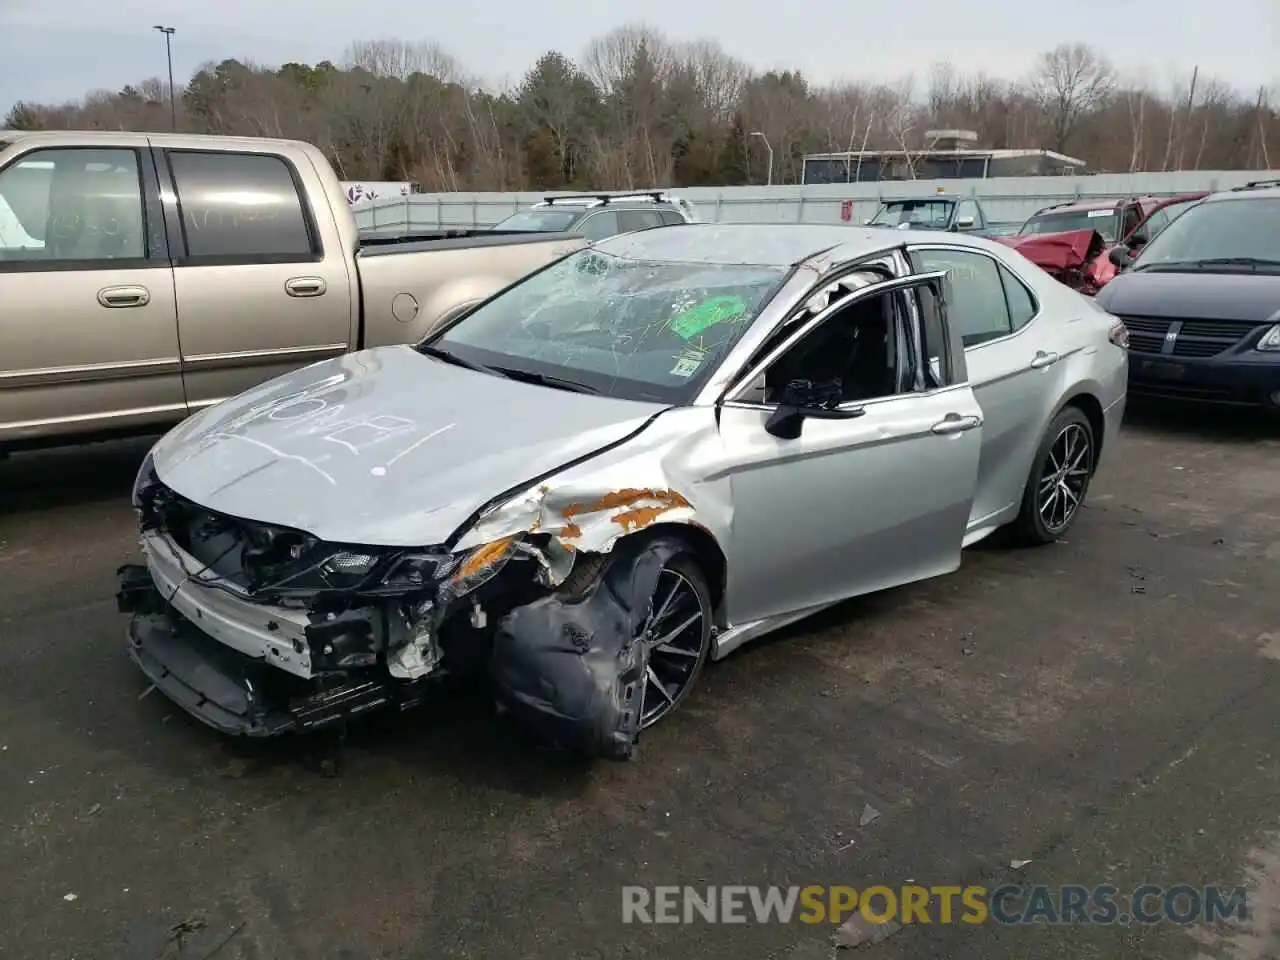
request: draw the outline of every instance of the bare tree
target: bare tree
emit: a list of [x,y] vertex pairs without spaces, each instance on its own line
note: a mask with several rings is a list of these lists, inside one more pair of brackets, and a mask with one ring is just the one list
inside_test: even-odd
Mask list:
[[1111,93],[1114,83],[1114,74],[1111,65],[1088,46],[1078,43],[1061,45],[1041,55],[1031,82],[1033,94],[1044,113],[1053,150],[1065,151],[1083,116],[1101,105]]

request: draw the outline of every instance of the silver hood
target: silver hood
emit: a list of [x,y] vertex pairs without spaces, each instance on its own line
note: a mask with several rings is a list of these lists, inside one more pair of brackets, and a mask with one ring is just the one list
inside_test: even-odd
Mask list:
[[663,409],[662,405],[603,398],[507,380],[431,359],[401,345],[364,351],[322,362],[272,381],[189,418],[163,438],[153,450],[154,468],[164,484],[197,504],[226,515],[300,529],[329,542],[389,546],[424,546],[441,543],[491,498],[626,437]]

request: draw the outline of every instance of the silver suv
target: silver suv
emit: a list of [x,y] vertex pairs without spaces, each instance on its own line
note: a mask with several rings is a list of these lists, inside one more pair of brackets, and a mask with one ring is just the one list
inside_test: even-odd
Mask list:
[[698,218],[691,204],[661,192],[643,192],[622,194],[604,193],[548,197],[494,225],[492,229],[500,231],[568,232],[584,235],[589,242],[594,242],[616,235],[663,225],[697,222]]

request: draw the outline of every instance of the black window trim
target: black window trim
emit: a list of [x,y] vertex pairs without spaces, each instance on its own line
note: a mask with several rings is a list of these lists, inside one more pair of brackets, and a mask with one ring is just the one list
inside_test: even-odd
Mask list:
[[[165,206],[173,210],[173,216],[166,221],[176,228],[176,234],[171,234],[175,254],[173,263],[176,267],[267,265],[317,263],[323,262],[325,255],[310,195],[294,163],[284,155],[268,151],[242,151],[190,148],[154,148],[163,158],[163,165],[168,177],[167,189],[174,202]],[[272,255],[228,254],[193,256],[189,252],[185,223],[181,215],[182,203],[176,175],[171,158],[176,154],[187,154],[276,159],[283,164],[293,184],[300,208],[310,248],[309,254],[276,254]]]
[[147,247],[143,257],[78,260],[0,260],[0,274],[7,274],[168,269],[171,265],[166,229],[157,231],[154,238],[158,242],[153,245],[152,224],[164,224],[159,196],[158,180],[153,164],[144,160],[149,153],[146,147],[136,145],[86,144],[58,145],[37,144],[16,155],[0,169],[0,175],[33,154],[54,152],[91,151],[100,153],[110,151],[133,153],[137,170],[144,243]]
[[[942,250],[950,252],[971,253],[987,258],[996,264],[998,277],[1000,265],[1006,268],[1030,293],[1036,309],[1031,318],[1022,327],[1002,336],[964,347],[965,352],[1006,342],[1031,328],[1043,313],[1043,305],[1033,286],[1011,265],[1006,263],[999,257],[990,252],[973,247],[937,242],[910,244],[906,249],[914,270],[925,271],[924,267],[917,255],[917,251],[930,250]],[[1012,316],[1006,292],[1005,303],[1012,329]],[[1003,278],[1001,278],[1002,292],[1004,291]]]
[[[778,343],[770,347],[753,367],[737,374],[716,405],[759,410],[776,410],[777,403],[742,399],[742,395],[773,366],[814,332],[843,310],[858,300],[889,295],[893,300],[895,313],[901,309],[900,296],[915,292],[918,287],[927,284],[938,271],[919,271],[899,276],[894,276],[850,292],[826,305],[823,310],[805,320]],[[967,373],[963,378],[939,387],[904,391],[864,400],[842,401],[837,408],[858,408],[886,402],[920,398],[969,387]],[[924,333],[919,304],[911,297],[906,297],[907,313],[922,341]],[[919,347],[912,339],[910,348],[918,374],[922,373],[926,362]],[[948,361],[945,371],[953,379],[960,376]]]

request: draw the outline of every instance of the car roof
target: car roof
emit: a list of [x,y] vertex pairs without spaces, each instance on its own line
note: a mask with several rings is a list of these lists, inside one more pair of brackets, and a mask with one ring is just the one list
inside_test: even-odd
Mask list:
[[1275,186],[1243,187],[1211,194],[1204,198],[1204,202],[1218,202],[1230,200],[1275,199],[1280,198],[1280,185]]
[[[831,224],[695,223],[673,225],[611,237],[594,245],[593,250],[633,260],[718,265],[752,265],[788,268],[838,247],[842,259],[852,259],[898,248],[910,242],[939,243],[937,231],[877,228]],[[946,243],[988,250],[1000,247],[996,242],[957,234],[947,234]]]

